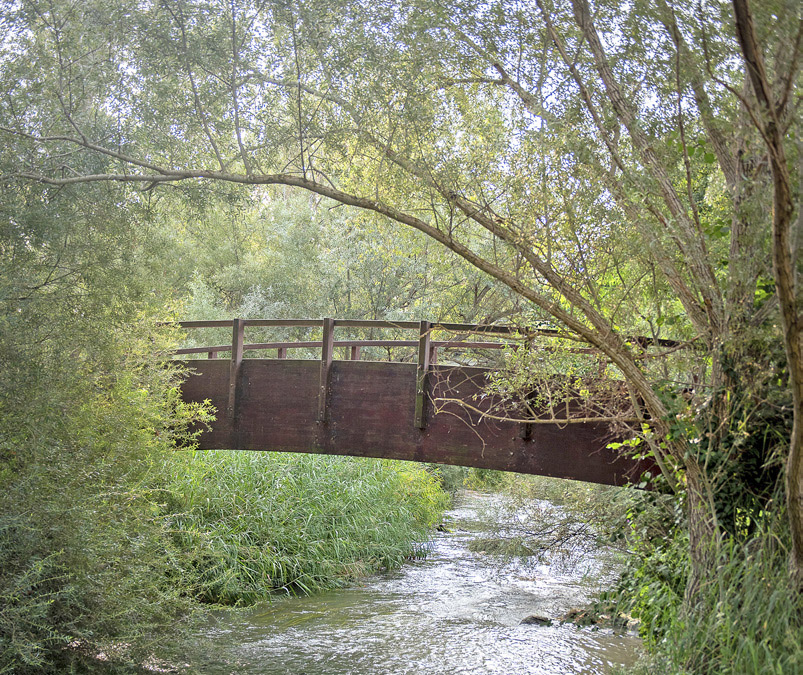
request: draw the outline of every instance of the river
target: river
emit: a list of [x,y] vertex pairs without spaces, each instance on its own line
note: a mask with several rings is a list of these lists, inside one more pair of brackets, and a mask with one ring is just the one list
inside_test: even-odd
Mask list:
[[519,624],[523,618],[533,614],[555,618],[587,600],[592,590],[588,582],[589,565],[549,565],[508,566],[502,574],[490,556],[469,550],[469,543],[489,528],[485,508],[492,496],[463,492],[445,518],[446,532],[435,533],[429,555],[423,560],[411,562],[397,572],[371,577],[357,585],[310,597],[283,597],[249,610],[218,612],[195,645],[182,656],[193,672],[216,674],[359,675],[446,674],[554,675],[572,673],[609,673],[614,666],[634,663],[641,643],[635,635],[577,627],[571,624],[544,626]]

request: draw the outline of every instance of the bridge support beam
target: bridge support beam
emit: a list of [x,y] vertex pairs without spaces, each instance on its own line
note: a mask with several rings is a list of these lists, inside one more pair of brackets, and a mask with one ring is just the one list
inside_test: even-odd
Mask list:
[[334,319],[326,317],[323,322],[322,351],[319,382],[318,405],[318,413],[317,420],[318,424],[326,424],[328,421],[329,399],[329,393],[334,346]]
[[423,319],[420,323],[417,369],[416,392],[414,419],[414,423],[417,428],[422,429],[426,428],[426,402],[428,383],[428,375],[430,368],[430,360],[432,351],[431,344],[431,323]]
[[[634,460],[606,446],[613,438],[608,424],[534,424],[530,440],[519,438],[520,423],[482,419],[482,413],[491,403],[488,396],[480,398],[489,371],[479,368],[449,366],[430,367],[425,393],[428,407],[425,430],[413,425],[417,367],[413,364],[342,360],[332,362],[325,424],[317,424],[320,363],[313,360],[242,359],[234,419],[222,415],[199,437],[199,448],[307,452],[390,458],[514,471],[616,485],[638,477],[644,470],[657,471],[650,460]],[[227,405],[230,365],[225,359],[186,361],[195,371],[181,386],[185,402],[210,400],[221,412]],[[435,414],[430,397],[447,396],[455,402],[443,401],[444,413]],[[480,410],[465,410],[458,401],[469,402]]]
[[237,389],[242,361],[243,356],[244,334],[245,321],[236,317],[233,322],[232,350],[231,355],[227,411],[230,420],[234,420],[237,401]]

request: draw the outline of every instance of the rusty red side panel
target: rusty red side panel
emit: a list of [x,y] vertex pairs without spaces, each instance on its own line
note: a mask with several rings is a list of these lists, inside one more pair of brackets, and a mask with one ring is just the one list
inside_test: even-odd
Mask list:
[[488,373],[485,369],[433,366],[428,379],[424,429],[415,426],[416,364],[355,361],[333,361],[325,418],[320,422],[318,405],[320,362],[311,360],[246,359],[242,361],[233,419],[226,412],[229,378],[228,360],[187,361],[196,372],[183,384],[183,397],[189,401],[210,399],[218,411],[212,430],[201,435],[200,448],[304,452],[387,458],[487,468],[617,485],[638,479],[643,471],[653,468],[651,462],[637,462],[605,447],[611,439],[605,424],[532,425],[529,438],[522,438],[522,423],[486,420],[454,403],[440,404],[438,415],[433,412],[433,398],[458,398],[482,409],[488,402],[472,397],[480,392]]

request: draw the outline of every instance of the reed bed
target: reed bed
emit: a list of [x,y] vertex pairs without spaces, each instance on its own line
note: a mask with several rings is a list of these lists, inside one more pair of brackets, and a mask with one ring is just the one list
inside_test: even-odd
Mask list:
[[409,558],[426,555],[429,528],[438,521],[449,500],[432,474],[413,463],[322,456],[228,451],[179,453],[172,459],[172,480],[165,514],[181,557],[175,563],[181,568],[185,586],[201,601],[229,605],[250,604],[276,593],[308,593],[330,588],[378,570],[396,568]]

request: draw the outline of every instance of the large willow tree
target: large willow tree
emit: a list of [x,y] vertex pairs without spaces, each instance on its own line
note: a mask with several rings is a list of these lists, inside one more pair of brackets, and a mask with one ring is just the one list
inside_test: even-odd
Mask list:
[[[4,182],[42,182],[57,191],[85,182],[120,181],[131,184],[130,198],[195,180],[295,186],[374,213],[426,234],[528,301],[533,319],[549,319],[571,336],[601,351],[628,385],[639,422],[632,427],[657,459],[669,487],[686,495],[693,567],[688,593],[691,600],[715,560],[720,534],[735,529],[740,510],[762,509],[769,497],[764,473],[775,458],[772,442],[753,433],[761,424],[781,431],[793,549],[792,571],[799,585],[803,568],[800,452],[803,380],[798,303],[799,98],[801,23],[796,2],[722,2],[618,2],[578,0],[399,2],[388,1],[130,0],[19,0],[5,5],[0,118],[6,154],[17,168]],[[626,337],[638,333],[672,338],[688,348],[656,355]]]

